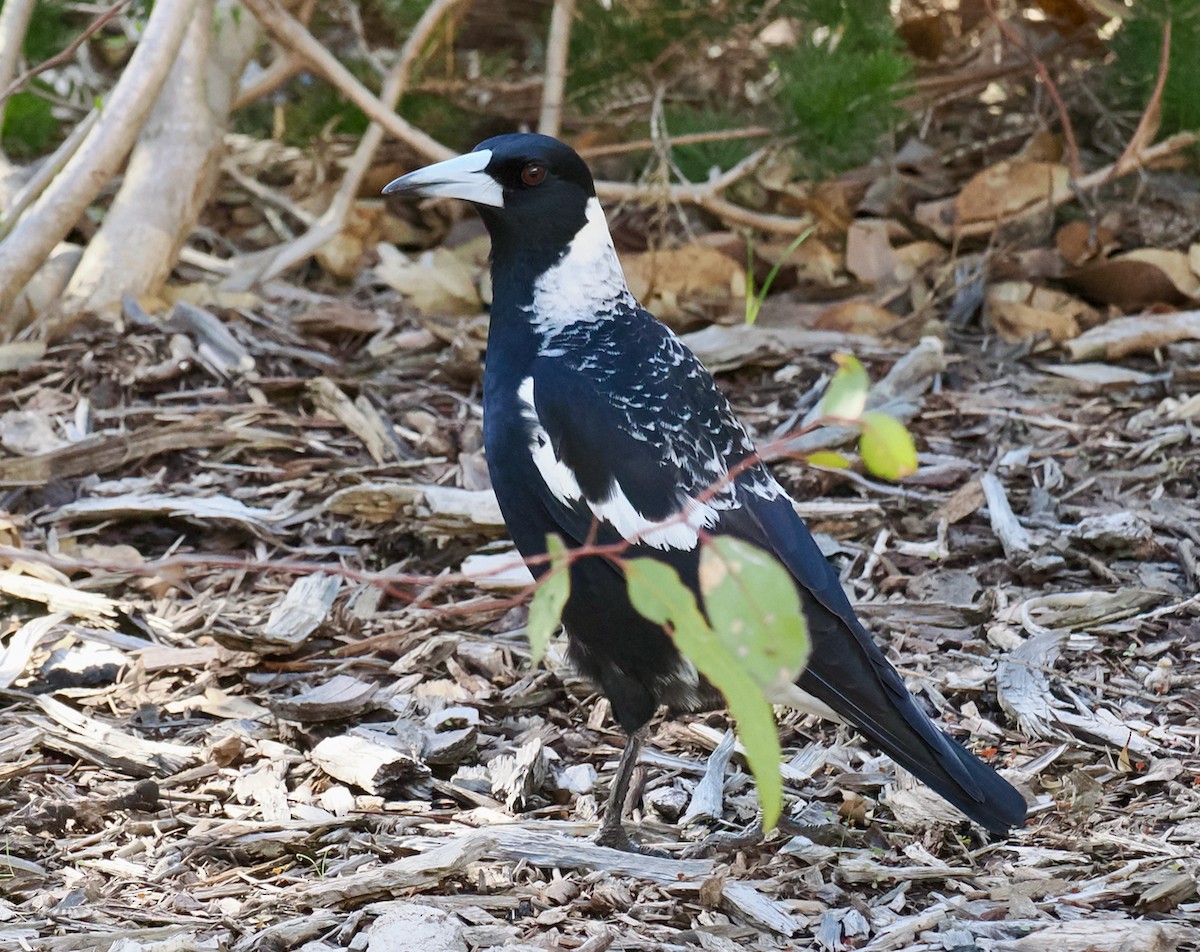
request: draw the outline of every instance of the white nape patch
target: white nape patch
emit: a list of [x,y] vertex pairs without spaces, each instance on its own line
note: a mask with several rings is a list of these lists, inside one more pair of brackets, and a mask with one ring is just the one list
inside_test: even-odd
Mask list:
[[550,492],[567,506],[581,502],[589,508],[597,520],[610,524],[627,542],[644,544],[660,550],[673,549],[690,550],[698,546],[700,529],[712,527],[719,518],[717,509],[686,496],[682,501],[681,513],[662,521],[651,520],[638,511],[614,479],[608,499],[597,502],[587,501],[571,468],[556,456],[550,440],[537,416],[534,399],[534,380],[526,376],[518,387],[517,394],[523,419],[532,425],[532,437],[529,448],[536,467]]
[[414,171],[391,182],[383,190],[384,194],[410,192],[429,197],[457,198],[479,204],[500,208],[504,207],[503,190],[500,184],[485,171],[492,158],[491,150],[483,149],[464,154]]
[[636,306],[636,302],[628,288],[615,250],[602,207],[596,197],[587,201],[585,224],[577,233],[559,261],[539,277],[534,287],[532,317],[535,327],[545,333],[551,333],[581,321],[595,321],[608,315],[617,305]]

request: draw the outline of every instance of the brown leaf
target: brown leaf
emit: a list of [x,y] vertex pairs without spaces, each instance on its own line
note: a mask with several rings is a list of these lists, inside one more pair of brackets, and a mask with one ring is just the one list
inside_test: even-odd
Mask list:
[[986,311],[988,320],[1003,339],[1011,343],[1041,333],[1046,333],[1055,343],[1077,337],[1083,328],[1098,323],[1099,317],[1094,310],[1083,302],[1059,291],[1035,286],[1025,281],[1012,281],[993,284],[987,292]]
[[1068,264],[1077,267],[1098,258],[1105,257],[1116,248],[1116,234],[1110,229],[1100,225],[1094,226],[1082,220],[1074,220],[1063,225],[1056,234],[1055,241],[1059,253]]
[[744,268],[731,258],[702,243],[693,243],[679,248],[651,251],[621,257],[628,283],[635,296],[663,321],[677,324],[685,316],[685,304],[720,311],[727,311],[735,306],[740,311],[746,292],[746,277]]
[[839,303],[821,313],[812,324],[813,329],[840,331],[838,332],[879,336],[895,326],[901,320],[898,316],[866,300],[852,300]]
[[968,181],[955,200],[955,224],[960,226],[973,222],[1003,221],[1039,203],[1047,204],[1069,191],[1069,172],[1066,166],[1058,163],[1015,161],[1003,161],[981,171]]
[[1200,298],[1200,279],[1190,266],[1188,255],[1181,252],[1162,249],[1145,248],[1132,251],[1082,268],[1068,275],[1065,279],[1094,300],[1115,305],[1128,312],[1139,310],[1154,304],[1181,304]]
[[861,281],[876,283],[892,277],[896,274],[900,263],[888,237],[886,221],[856,221],[847,229],[846,248],[846,269]]

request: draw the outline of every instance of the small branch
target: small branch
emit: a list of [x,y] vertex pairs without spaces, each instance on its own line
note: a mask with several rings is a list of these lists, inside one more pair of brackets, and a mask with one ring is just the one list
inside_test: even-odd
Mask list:
[[[255,283],[269,280],[308,258],[342,230],[362,181],[384,136],[384,124],[374,120],[364,135],[344,174],[330,205],[310,229],[295,240],[248,259],[249,267],[235,267],[222,286],[232,290],[246,289]],[[441,19],[462,0],[432,0],[405,42],[397,62],[384,83],[380,99],[371,98],[387,116],[402,122],[393,110],[408,85],[413,65]],[[420,133],[448,156],[451,150]],[[300,24],[292,21],[308,40],[316,42]],[[249,0],[252,8],[264,0]],[[341,70],[342,66],[330,57]]]
[[269,95],[304,70],[306,64],[300,57],[280,50],[270,64],[256,76],[238,90],[237,96],[230,111],[237,111]]
[[1025,54],[1033,66],[1055,105],[1066,141],[1067,163],[1073,179],[1079,179],[1083,173],[1080,153],[1069,114],[1057,87],[1044,63],[1023,41],[1012,27],[996,10],[994,0],[987,0],[989,13],[1006,38]]
[[172,66],[196,6],[196,0],[160,0],[153,7],[139,43],[104,105],[103,122],[98,122],[63,169],[0,244],[0,336],[11,337],[18,329],[12,318],[12,305],[21,290],[116,172],[130,150]]
[[79,148],[100,118],[101,110],[94,107],[84,119],[76,123],[69,134],[52,154],[37,165],[32,174],[21,186],[7,203],[0,215],[0,240],[4,239],[27,209],[49,185]]
[[[0,103],[23,88],[30,80],[39,74],[69,61],[82,44],[90,37],[119,14],[131,0],[117,0],[117,2],[97,16],[70,44],[61,51],[43,62],[27,70],[7,85],[0,95]],[[0,79],[8,78],[0,73]]]
[[1157,133],[1161,120],[1161,101],[1168,73],[1172,30],[1172,24],[1170,20],[1164,23],[1159,68],[1154,88],[1138,124],[1125,149],[1112,168],[1112,178],[1118,177],[1126,167],[1137,168],[1142,153],[1150,144]]
[[[1147,166],[1200,141],[1200,134],[1192,132],[1180,132],[1144,150],[1123,167],[1116,162],[1081,177],[1073,183],[1073,189],[1056,190],[1044,201],[1033,202],[1015,213],[998,219],[971,221],[953,226],[953,234],[956,239],[985,236],[995,231],[998,227],[1046,213],[1048,209],[1064,204],[1080,193],[1107,184],[1115,179]],[[923,218],[932,221],[953,221],[955,196],[921,205]]]
[[[670,138],[669,143],[672,148],[687,145],[768,137],[774,135],[774,131],[764,126],[755,126],[742,129],[723,130],[682,134]],[[657,146],[653,139],[640,139],[626,142],[580,148],[579,153],[583,158],[588,159],[652,150]]]
[[[429,160],[439,161],[452,157],[455,152],[402,119],[369,90],[318,41],[303,25],[280,6],[277,0],[244,0],[245,5],[286,50],[302,58],[309,67],[324,78],[364,112],[370,120]],[[424,22],[436,5],[440,9],[442,4],[435,3],[428,8],[421,18]]]
[[[29,23],[36,0],[7,0],[0,8],[0,88],[7,88],[17,68]],[[7,95],[0,99],[0,123],[3,119],[4,101]]]
[[546,66],[542,104],[538,127],[539,133],[550,136],[559,136],[570,36],[576,0],[555,0],[550,21],[546,52]]

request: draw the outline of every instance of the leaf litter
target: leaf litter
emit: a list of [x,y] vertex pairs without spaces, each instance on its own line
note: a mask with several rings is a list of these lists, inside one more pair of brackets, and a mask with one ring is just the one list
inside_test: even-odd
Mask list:
[[[623,855],[588,842],[623,742],[602,700],[568,670],[560,635],[535,667],[527,639],[529,574],[508,544],[483,467],[478,381],[489,292],[478,236],[442,219],[406,222],[364,199],[317,264],[354,285],[272,283],[256,293],[199,282],[172,287],[173,308],[129,301],[124,332],[92,327],[61,343],[0,345],[1,586],[9,613],[0,636],[0,946],[58,950],[607,949],[1160,950],[1195,948],[1200,925],[1200,341],[1197,235],[1158,238],[1116,177],[1136,168],[1151,191],[1182,138],[1147,143],[1075,180],[1041,128],[954,162],[924,140],[901,143],[894,160],[812,188],[781,182],[769,161],[746,180],[785,211],[821,209],[809,239],[756,244],[709,222],[668,248],[621,248],[632,275],[720,379],[775,464],[869,625],[921,703],[1020,787],[1032,805],[1027,828],[991,843],[845,728],[796,712],[781,713],[783,832],[715,861]],[[676,855],[711,831],[746,827],[759,809],[744,751],[723,712],[655,722],[630,806],[642,837]],[[906,421],[918,445],[917,472],[885,484],[841,453],[859,434],[847,426],[785,438],[818,411],[838,355],[853,353],[874,382],[863,406]],[[247,169],[306,159],[278,145],[230,138],[231,163]],[[991,142],[988,117],[947,102],[966,139]],[[1087,220],[1054,221],[1054,209],[1105,186]],[[819,450],[839,465],[816,469],[795,459]],[[772,294],[746,306],[770,273]]]

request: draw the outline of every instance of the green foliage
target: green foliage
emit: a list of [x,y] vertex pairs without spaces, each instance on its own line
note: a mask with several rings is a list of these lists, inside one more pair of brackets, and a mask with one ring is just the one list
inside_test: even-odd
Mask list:
[[745,323],[754,324],[769,291],[781,268],[795,251],[815,230],[815,226],[810,226],[797,235],[789,244],[779,259],[769,271],[760,288],[755,288],[753,240],[747,239],[747,290],[745,300]]
[[530,603],[527,626],[527,635],[531,648],[532,660],[535,665],[541,661],[551,640],[561,623],[562,612],[569,595],[570,586],[568,556],[567,549],[558,535],[547,535],[547,549],[551,564],[549,573],[542,578]]
[[[833,359],[839,365],[821,403],[821,415],[843,421],[854,421],[860,430],[859,452],[864,465],[869,472],[886,479],[895,480],[911,474],[918,468],[917,454],[911,435],[904,424],[891,415],[876,411],[864,412],[869,390],[869,378],[863,365],[853,355],[837,354]],[[815,465],[843,469],[849,462],[837,452],[813,453],[808,459]]]
[[34,6],[23,45],[23,53],[30,64],[40,63],[61,51],[77,33],[70,22],[68,5],[60,0],[40,0]]
[[902,52],[887,0],[798,0],[807,29],[801,41],[775,59],[783,83],[778,99],[788,113],[787,120],[797,139],[797,151],[803,171],[815,176],[862,164],[877,154],[881,137],[905,117],[898,100],[904,95],[912,64]]
[[655,559],[641,558],[627,561],[625,569],[630,598],[635,608],[646,617],[669,628],[678,648],[726,698],[750,767],[755,777],[767,829],[774,825],[782,810],[781,752],[773,711],[764,692],[777,685],[793,682],[807,660],[809,649],[807,631],[795,584],[786,570],[775,558],[739,540],[721,536],[706,543],[701,553],[701,588],[711,625],[697,605],[694,596],[671,567]]
[[863,463],[870,472],[889,480],[896,480],[916,472],[918,466],[916,450],[910,434],[904,425],[894,417],[880,412],[866,412],[861,419],[862,429],[859,448]]
[[1114,101],[1124,108],[1140,112],[1148,101],[1155,84],[1159,67],[1164,22],[1171,19],[1172,27],[1168,74],[1162,98],[1162,133],[1167,134],[1200,128],[1200,73],[1200,0],[1140,0],[1131,10],[1128,18],[1111,43],[1116,56],[1109,72],[1110,85]]
[[15,94],[6,101],[2,130],[0,138],[5,152],[16,158],[32,158],[43,154],[52,149],[59,137],[61,123],[53,116],[51,103],[34,92],[27,91]]
[[[747,157],[759,143],[744,138],[673,146],[672,156],[682,175],[690,182],[702,182],[707,180],[713,167],[725,172]],[[718,132],[745,126],[747,115],[728,110],[706,107],[695,108],[682,105],[672,105],[665,108],[665,125],[672,138],[694,133]]]

